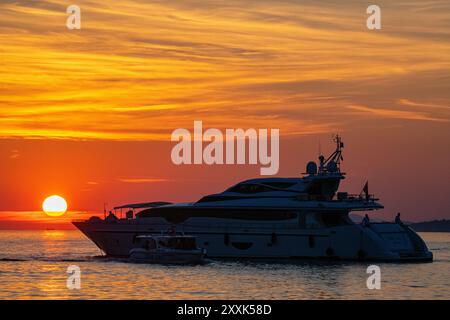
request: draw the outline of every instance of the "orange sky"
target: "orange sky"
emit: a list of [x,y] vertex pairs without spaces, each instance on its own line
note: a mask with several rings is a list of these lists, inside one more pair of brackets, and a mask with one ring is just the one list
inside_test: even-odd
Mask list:
[[[203,194],[223,190],[230,184],[259,174],[259,166],[175,167],[170,160],[170,132],[181,127],[192,129],[193,120],[202,120],[205,127],[232,128],[279,128],[281,135],[280,176],[294,176],[303,171],[305,162],[317,156],[319,140],[323,151],[330,151],[330,134],[340,131],[346,143],[344,169],[350,174],[342,187],[358,193],[366,178],[386,206],[382,216],[390,217],[399,209],[409,221],[450,217],[447,193],[450,187],[450,122],[450,23],[448,19],[450,4],[446,1],[378,1],[382,11],[382,31],[369,31],[366,27],[366,3],[359,1],[245,1],[163,1],[119,0],[115,1],[5,0],[0,6],[0,211],[39,211],[42,200],[48,195],[56,193],[65,196],[74,211],[102,210],[104,201],[112,205],[124,202],[158,200],[194,200]],[[66,7],[72,4],[80,5],[82,12],[82,29],[71,31],[65,27]],[[10,214],[2,217],[10,223],[30,214]]]

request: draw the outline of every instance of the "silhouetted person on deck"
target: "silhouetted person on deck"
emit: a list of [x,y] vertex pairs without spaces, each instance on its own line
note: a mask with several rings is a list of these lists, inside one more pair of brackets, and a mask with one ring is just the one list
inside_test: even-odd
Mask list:
[[370,222],[369,216],[366,214],[362,221],[362,225],[365,226],[369,226]]
[[110,212],[109,210],[109,214],[106,218],[105,221],[110,222],[116,222],[118,219],[111,210]]
[[403,223],[400,218],[400,212],[398,212],[395,218],[395,223],[400,224],[398,225],[403,225]]

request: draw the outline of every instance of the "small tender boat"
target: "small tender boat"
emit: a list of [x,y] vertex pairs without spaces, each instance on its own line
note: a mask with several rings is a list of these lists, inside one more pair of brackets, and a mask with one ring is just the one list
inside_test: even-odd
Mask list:
[[136,247],[130,250],[129,255],[130,261],[140,263],[182,264],[195,264],[203,262],[206,254],[206,250],[197,247],[196,241],[196,237],[192,236],[178,235],[140,235],[135,238]]

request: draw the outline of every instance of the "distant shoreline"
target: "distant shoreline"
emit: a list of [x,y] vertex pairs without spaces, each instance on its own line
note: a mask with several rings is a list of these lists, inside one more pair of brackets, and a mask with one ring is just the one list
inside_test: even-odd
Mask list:
[[411,223],[410,225],[415,231],[422,232],[450,232],[450,220],[446,220],[445,219],[441,220],[435,220],[416,223]]

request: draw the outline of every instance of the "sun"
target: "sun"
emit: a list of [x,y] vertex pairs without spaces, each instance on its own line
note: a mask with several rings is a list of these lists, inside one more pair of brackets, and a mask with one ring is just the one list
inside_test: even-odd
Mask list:
[[47,197],[43,202],[42,207],[44,212],[49,216],[60,216],[64,214],[67,210],[67,203],[65,199],[60,196],[56,195],[54,195]]

